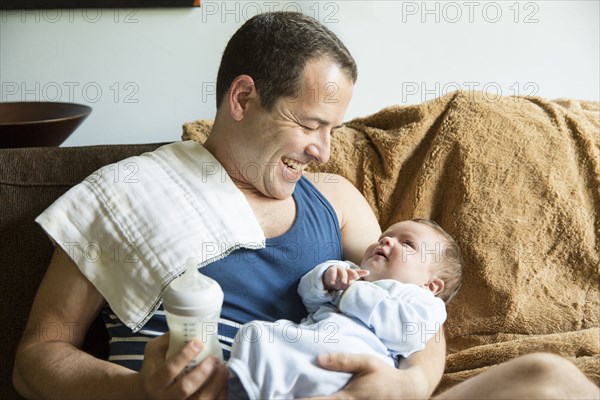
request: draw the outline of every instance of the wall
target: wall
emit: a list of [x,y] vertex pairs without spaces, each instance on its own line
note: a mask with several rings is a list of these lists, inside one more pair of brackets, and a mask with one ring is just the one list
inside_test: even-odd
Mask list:
[[316,17],[338,34],[353,53],[359,66],[359,79],[346,119],[363,116],[393,104],[413,104],[428,100],[458,88],[488,91],[490,97],[501,95],[536,95],[548,98],[565,97],[599,101],[599,36],[599,1],[587,1],[297,1],[261,1],[255,2],[203,1],[201,8],[171,9],[118,9],[7,11],[1,13],[0,38],[1,101],[43,100],[68,101],[89,104],[95,110],[63,146],[109,143],[130,143],[172,141],[180,138],[182,122],[214,117],[214,83],[221,53],[228,39],[245,20],[260,11],[300,9]]

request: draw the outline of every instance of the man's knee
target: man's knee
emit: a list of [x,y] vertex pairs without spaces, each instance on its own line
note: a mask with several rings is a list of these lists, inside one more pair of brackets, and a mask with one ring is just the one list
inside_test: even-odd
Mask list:
[[531,353],[518,357],[513,360],[515,370],[515,374],[525,374],[530,379],[544,379],[555,374],[560,371],[574,372],[571,370],[577,368],[567,360],[554,354],[548,353]]
[[[517,358],[513,360],[514,365],[513,374],[526,382],[536,388],[537,395],[543,398],[560,398],[564,393],[564,398],[574,398],[572,396],[584,398],[599,398],[599,388],[595,385],[570,361],[562,357],[549,353],[532,353]],[[545,395],[539,391],[545,391]]]
[[439,396],[440,399],[562,399],[599,399],[599,389],[572,363],[566,359],[553,354],[545,353],[533,353],[518,357],[495,367],[491,368],[485,372],[454,387]]

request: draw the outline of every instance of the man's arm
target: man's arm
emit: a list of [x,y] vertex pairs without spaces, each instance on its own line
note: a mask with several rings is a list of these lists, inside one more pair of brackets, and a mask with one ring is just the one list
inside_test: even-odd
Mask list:
[[[318,358],[322,366],[330,369],[351,372],[356,375],[344,390],[335,396],[365,398],[383,397],[392,398],[429,398],[441,379],[445,363],[445,340],[441,333],[427,343],[425,349],[401,360],[398,371],[371,356],[341,354]],[[368,203],[356,188],[347,180],[340,176],[328,174],[307,174],[307,176],[331,203],[336,211],[340,223],[343,246],[344,258],[359,264],[367,247],[379,237],[381,231],[374,214]],[[397,384],[389,385],[393,381],[399,382]],[[389,392],[384,392],[388,387]]]
[[[427,342],[424,350],[414,353],[411,356],[400,361],[399,370],[406,371],[413,390],[412,398],[430,398],[441,379],[444,372],[446,355],[446,343],[442,327],[434,337]],[[411,394],[406,397],[410,398]]]
[[[61,398],[88,397],[102,393],[108,397],[116,397],[132,393],[133,372],[122,367],[99,360],[79,350],[82,345],[87,329],[104,304],[103,298],[72,262],[63,250],[57,248],[36,295],[24,335],[17,351],[13,377],[15,387],[19,393],[30,398]],[[54,329],[59,333],[58,337],[45,333]],[[113,394],[107,391],[114,388]],[[112,380],[112,385],[105,384]]]
[[417,352],[405,359],[401,360],[398,371],[372,355],[349,354],[343,353],[319,355],[318,362],[321,367],[337,371],[353,373],[354,377],[343,390],[327,398],[349,399],[354,398],[429,399],[443,375],[445,355],[445,341],[440,330],[440,340],[430,340],[423,351]]
[[381,230],[374,214],[368,203],[359,191],[346,179],[339,175],[320,173],[305,175],[313,183],[332,205],[337,214],[341,232],[344,259],[360,265],[365,249],[379,237]]
[[145,360],[140,374],[118,365],[94,357],[80,350],[89,326],[104,304],[103,298],[62,249],[57,248],[35,298],[25,332],[17,351],[13,375],[13,382],[17,391],[27,398],[105,398],[125,398],[160,397],[187,398],[202,386],[214,397],[222,388],[226,374],[225,368],[215,367],[214,359],[202,364],[176,383],[173,378],[201,351],[190,343],[177,355],[165,363],[164,356],[168,342],[166,335],[149,342],[146,347]]

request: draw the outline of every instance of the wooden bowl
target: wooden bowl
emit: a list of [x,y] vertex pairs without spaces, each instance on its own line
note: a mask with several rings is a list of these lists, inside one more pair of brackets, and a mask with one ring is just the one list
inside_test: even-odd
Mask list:
[[58,146],[85,120],[92,110],[90,106],[72,103],[48,102],[35,102],[0,102],[0,148],[17,147],[31,147]]

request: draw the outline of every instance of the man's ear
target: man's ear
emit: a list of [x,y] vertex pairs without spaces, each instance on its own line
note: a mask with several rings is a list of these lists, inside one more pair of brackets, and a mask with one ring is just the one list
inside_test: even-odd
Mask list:
[[236,121],[240,121],[244,116],[248,109],[249,103],[254,103],[258,101],[258,96],[253,79],[247,75],[238,75],[232,82],[229,89],[227,99],[229,107],[229,111],[232,118]]
[[426,285],[427,288],[435,295],[439,294],[443,289],[445,285],[443,280],[437,277],[433,277]]

